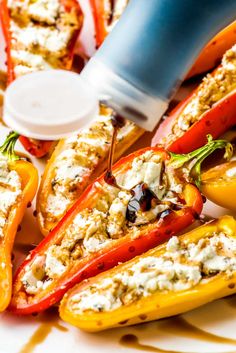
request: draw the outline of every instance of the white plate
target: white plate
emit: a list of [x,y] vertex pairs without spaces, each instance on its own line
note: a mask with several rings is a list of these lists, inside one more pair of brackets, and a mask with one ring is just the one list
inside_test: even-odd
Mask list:
[[[186,330],[182,323],[173,319],[163,320],[149,324],[145,324],[134,327],[111,330],[103,333],[93,334],[85,333],[60,321],[56,313],[52,312],[38,316],[18,317],[6,312],[0,315],[0,353],[55,353],[75,353],[112,352],[119,352],[130,353],[138,351],[133,347],[122,347],[119,342],[123,335],[132,334],[137,336],[144,347],[144,351],[154,352],[154,347],[161,348],[155,352],[165,351],[170,352],[225,352],[236,352],[236,336],[235,332],[236,322],[236,296],[229,299],[221,300],[195,310],[182,316],[188,322],[204,331],[224,337],[235,339],[235,343],[221,343],[219,339],[202,334],[192,329]],[[39,242],[41,238],[33,213],[34,204],[27,211],[23,221],[21,229],[17,234],[14,250],[14,270],[25,256],[24,251],[24,244],[34,244]],[[207,201],[204,207],[204,213],[215,217],[231,213]],[[31,158],[41,174],[46,161]],[[0,126],[0,143],[2,143],[9,130]],[[147,146],[149,142],[150,135],[147,134],[145,140]],[[34,342],[39,340],[38,344],[31,346],[30,342]],[[24,151],[18,143],[17,150]],[[139,148],[140,143],[134,147]],[[174,328],[178,328],[177,332]]]
[[[110,330],[103,333],[93,334],[85,333],[59,320],[57,314],[52,312],[36,316],[24,317],[15,316],[7,312],[0,315],[0,353],[83,353],[107,352],[120,353],[131,353],[140,350],[148,352],[189,352],[193,353],[206,352],[217,353],[215,352],[227,353],[236,351],[236,297],[230,297],[204,306],[182,316],[185,321],[171,319],[140,325],[133,327]],[[14,250],[14,269],[25,256],[22,244],[34,244],[39,242],[41,238],[33,213],[34,204],[27,211],[23,221],[21,230],[17,234]],[[207,201],[204,207],[204,213],[216,217],[225,214],[233,214]],[[119,343],[122,336],[129,334],[137,336],[141,345],[131,347],[123,346]],[[146,134],[142,141],[135,144],[131,149],[135,149],[144,145],[149,145],[150,134]],[[31,158],[41,174],[44,168],[45,161]],[[0,126],[0,143],[2,143],[8,132],[6,128]],[[2,48],[0,47],[0,66],[5,61]],[[224,337],[235,341],[230,343],[215,336]],[[91,53],[93,49],[92,45],[87,48],[87,52]],[[86,0],[81,0],[82,6],[86,8]],[[88,35],[85,30],[82,37],[86,39]],[[91,43],[92,36],[90,31],[90,39],[84,42]],[[17,149],[23,151],[21,146],[17,144]],[[186,321],[194,326],[187,326]],[[187,92],[182,90],[181,95]],[[2,42],[0,33],[0,46]],[[91,18],[86,20],[91,23]]]

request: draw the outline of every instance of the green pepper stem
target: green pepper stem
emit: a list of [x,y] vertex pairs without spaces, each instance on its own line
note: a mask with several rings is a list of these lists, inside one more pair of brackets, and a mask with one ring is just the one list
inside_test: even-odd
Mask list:
[[15,150],[15,145],[19,137],[19,134],[13,131],[9,133],[5,141],[1,147],[0,145],[0,153],[1,153],[5,156],[11,161],[15,161],[20,159],[20,157],[16,155]]
[[230,159],[233,153],[233,149],[232,144],[225,140],[213,140],[212,135],[207,135],[207,141],[206,145],[187,154],[178,154],[170,152],[171,159],[167,165],[174,169],[177,169],[185,167],[188,171],[188,176],[199,188],[201,183],[201,165],[203,161],[217,149],[225,149],[224,157],[228,160]]

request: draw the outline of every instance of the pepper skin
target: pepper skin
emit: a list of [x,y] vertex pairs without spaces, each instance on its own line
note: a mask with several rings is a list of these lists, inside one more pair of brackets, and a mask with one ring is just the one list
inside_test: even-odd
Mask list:
[[[123,305],[117,309],[111,311],[93,312],[86,311],[81,314],[75,313],[71,305],[74,297],[89,286],[98,284],[103,278],[111,278],[115,275],[130,268],[138,262],[140,258],[151,256],[159,257],[166,249],[166,243],[149,251],[143,255],[135,258],[108,271],[81,283],[67,292],[60,304],[60,315],[63,320],[86,331],[94,332],[116,327],[121,327],[150,321],[180,314],[215,300],[232,294],[236,292],[236,271],[231,277],[227,276],[227,272],[220,273],[212,277],[206,282],[202,282],[189,289],[176,292],[172,291],[157,292],[146,297],[142,297],[128,305]],[[191,243],[195,243],[214,233],[223,232],[229,237],[236,238],[236,222],[233,217],[228,216],[224,216],[218,220],[213,221],[181,236],[180,240],[186,244]]]
[[[196,179],[190,179],[192,174],[196,175],[200,173],[200,165],[204,158],[210,154],[217,148],[228,148],[230,145],[224,140],[213,141],[209,138],[208,144],[202,148],[188,155],[176,155],[167,153],[162,147],[148,148],[143,149],[121,159],[113,168],[113,172],[115,176],[124,173],[131,168],[132,161],[137,157],[142,155],[149,150],[160,156],[168,169],[167,173],[178,173],[178,179],[184,188],[181,197],[184,201],[183,207],[179,210],[173,211],[164,218],[155,220],[151,223],[142,226],[139,231],[138,236],[135,232],[135,227],[118,239],[114,239],[97,251],[81,257],[77,260],[73,260],[62,275],[57,276],[46,288],[42,288],[34,294],[28,294],[25,289],[22,283],[23,277],[38,260],[43,267],[44,256],[51,245],[59,244],[62,240],[65,232],[82,210],[87,209],[96,209],[96,205],[99,201],[103,192],[103,184],[105,187],[104,174],[89,186],[74,205],[53,230],[30,254],[23,263],[16,274],[13,286],[13,294],[10,306],[10,311],[20,314],[29,314],[41,311],[46,309],[60,300],[67,290],[84,279],[91,277],[110,268],[115,266],[120,262],[126,261],[166,241],[173,235],[179,232],[192,223],[201,212],[203,204],[201,195],[197,188],[192,184],[193,180],[198,180],[198,175]],[[186,168],[189,162],[191,166],[187,176],[186,174]],[[184,173],[181,168],[185,165]],[[102,185],[98,189],[97,185]],[[189,182],[184,178],[188,178]]]
[[226,50],[233,46],[236,42],[236,21],[235,21],[221,31],[204,47],[196,61],[192,67],[186,78],[187,79],[194,76],[204,73],[212,69],[218,65],[222,57]]
[[[198,116],[196,121],[191,124],[187,129],[182,130],[181,135],[175,137],[174,133],[172,130],[181,115],[189,109],[189,114],[185,113],[184,121],[186,119],[193,109],[202,111],[204,103],[207,107],[210,103],[201,102],[203,91],[207,96],[206,100],[211,96],[216,96],[218,87],[211,87],[212,83],[208,83],[209,89],[204,88],[207,81],[203,80],[199,87],[190,94],[184,101],[180,102],[177,106],[166,118],[160,125],[155,134],[152,140],[152,146],[162,143],[169,151],[177,153],[187,153],[206,144],[206,134],[212,134],[213,138],[217,138],[229,129],[236,124],[236,117],[235,113],[236,107],[236,90],[232,86],[232,90],[222,98],[217,100],[202,113]],[[225,79],[223,73],[221,76],[221,66],[219,66],[210,77],[206,76],[206,80],[211,81],[216,76],[218,81],[215,86],[222,84],[222,92],[228,85],[227,79]],[[234,70],[231,70],[232,82],[233,80]],[[198,97],[198,104],[194,103]],[[224,55],[229,55],[230,51],[229,51]],[[219,83],[219,77],[222,77]]]
[[20,224],[28,204],[28,203],[32,201],[35,195],[37,189],[38,183],[38,174],[36,168],[30,163],[26,161],[18,159],[12,158],[12,154],[9,158],[10,158],[9,163],[10,170],[15,170],[21,179],[22,187],[22,193],[20,199],[15,206],[11,208],[6,228],[4,230],[4,237],[0,241],[0,262],[6,264],[1,267],[0,276],[0,312],[6,309],[10,301],[12,289],[12,272],[11,255],[14,241],[18,226]]
[[[14,65],[13,60],[11,56],[11,41],[12,41],[10,29],[10,18],[9,11],[7,5],[7,0],[0,0],[0,17],[1,21],[6,44],[7,64],[7,73],[8,77],[7,80],[9,85],[15,78],[14,71]],[[47,154],[53,147],[54,141],[47,141],[31,139],[24,136],[20,136],[19,140],[27,151],[28,152],[38,158],[41,158]],[[69,70],[71,69],[74,53],[75,44],[80,31],[79,27],[78,30],[74,32],[73,37],[69,44],[69,53],[66,61],[65,59],[61,68]],[[80,27],[82,26],[83,16],[80,6],[76,0],[61,0],[61,3],[65,6],[65,10],[69,12],[73,7],[77,12],[77,16],[79,20]]]
[[210,200],[215,203],[223,207],[231,210],[236,212],[236,202],[235,198],[236,192],[236,161],[232,161],[212,168],[202,174],[202,179],[201,190],[204,195]]

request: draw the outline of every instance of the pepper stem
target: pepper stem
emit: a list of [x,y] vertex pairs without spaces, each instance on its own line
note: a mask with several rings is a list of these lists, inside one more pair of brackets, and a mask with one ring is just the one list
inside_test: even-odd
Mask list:
[[233,153],[233,148],[232,144],[225,140],[213,140],[212,135],[207,135],[207,141],[206,145],[187,154],[177,154],[170,152],[171,158],[168,165],[174,169],[178,169],[184,167],[188,170],[188,176],[199,188],[201,183],[201,165],[204,160],[217,149],[225,149],[224,157],[228,160],[230,159]]
[[13,131],[9,133],[5,141],[1,147],[0,145],[0,153],[1,153],[5,156],[11,161],[15,161],[20,159],[20,157],[16,155],[15,150],[15,145],[19,137],[19,134]]

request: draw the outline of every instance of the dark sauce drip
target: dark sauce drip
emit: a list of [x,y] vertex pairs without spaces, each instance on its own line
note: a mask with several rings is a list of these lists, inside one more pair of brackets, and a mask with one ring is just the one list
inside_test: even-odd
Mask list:
[[125,123],[125,122],[124,118],[119,115],[115,113],[112,118],[111,120],[113,127],[113,133],[112,137],[110,150],[108,160],[108,165],[107,170],[104,177],[105,182],[110,185],[115,187],[120,188],[117,184],[115,177],[112,173],[113,157],[114,159],[115,148],[117,136],[119,129],[123,127]]
[[50,334],[54,328],[64,333],[68,331],[68,329],[62,325],[60,323],[58,316],[58,310],[52,307],[52,308],[48,310],[42,314],[37,315],[37,317],[35,321],[40,323],[40,324],[36,330],[29,339],[27,343],[20,349],[19,353],[34,353],[37,348],[45,341]]
[[139,210],[143,211],[141,212],[149,211],[152,207],[156,205],[160,202],[156,195],[149,189],[145,183],[142,183],[137,185],[132,189],[130,191],[132,195],[132,196],[128,204],[126,214],[126,218],[129,222],[134,223],[136,219],[136,215]]
[[[140,183],[130,190],[132,196],[128,204],[126,214],[126,218],[129,222],[134,223],[136,219],[138,210],[144,212],[148,211],[152,208],[161,203],[157,196],[152,192],[145,183]],[[112,172],[113,161],[114,157],[115,149],[116,142],[119,129],[123,127],[125,123],[125,121],[123,117],[114,112],[111,120],[113,128],[113,132],[109,154],[107,170],[104,176],[104,181],[108,184],[112,186],[117,188],[122,189],[117,183],[116,179]],[[163,219],[173,211],[182,209],[185,205],[185,201],[179,198],[178,194],[175,195],[178,197],[179,204],[173,204],[170,210],[162,212],[160,216]],[[164,172],[164,167],[162,170],[162,175]]]
[[[158,322],[158,329],[162,329],[160,330],[174,335],[178,337],[185,337],[202,341],[215,343],[216,344],[235,344],[236,340],[234,339],[224,337],[213,334],[195,326],[188,322],[182,317],[173,317],[172,319],[166,320],[162,320]],[[141,343],[139,339],[136,335],[130,333],[125,335],[120,338],[120,342],[121,346],[131,349],[135,349],[141,351],[147,352],[168,353],[182,353],[182,351],[176,350],[161,349],[160,347],[154,346],[149,345]],[[140,325],[141,329],[145,329],[149,327],[149,325]]]

